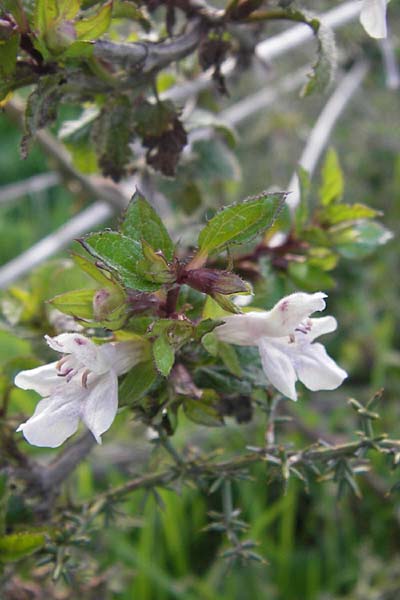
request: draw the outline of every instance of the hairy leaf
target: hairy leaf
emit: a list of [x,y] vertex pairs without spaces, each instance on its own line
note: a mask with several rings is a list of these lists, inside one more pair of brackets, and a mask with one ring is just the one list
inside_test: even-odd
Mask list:
[[343,194],[344,184],[343,175],[337,154],[333,148],[330,148],[327,152],[322,169],[322,184],[319,192],[320,202],[324,207],[340,200]]
[[170,344],[166,333],[163,333],[157,337],[153,344],[153,355],[156,367],[160,374],[166,377],[168,376],[174,363],[175,357],[175,353],[173,348]]
[[259,233],[266,230],[273,224],[283,205],[285,198],[285,193],[265,193],[261,195],[247,200],[242,203],[230,206],[220,212],[211,219],[199,234],[198,243],[200,254],[209,254],[212,252],[220,252],[231,244],[239,244],[247,241]]
[[121,232],[126,236],[137,242],[145,241],[156,251],[160,250],[168,261],[172,260],[174,252],[174,245],[167,231],[158,215],[140,192],[136,191],[126,211],[121,227]]
[[106,231],[101,233],[89,234],[81,241],[84,248],[93,256],[98,259],[117,274],[124,285],[142,291],[153,291],[158,289],[159,285],[147,281],[137,273],[137,264],[143,257],[141,246],[138,242],[127,237],[117,232],[110,231]]

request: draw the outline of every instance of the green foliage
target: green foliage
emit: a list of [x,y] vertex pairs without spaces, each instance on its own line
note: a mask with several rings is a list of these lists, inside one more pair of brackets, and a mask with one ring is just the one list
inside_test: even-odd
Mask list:
[[174,252],[174,245],[169,235],[160,218],[152,207],[142,195],[137,191],[134,195],[126,211],[121,228],[121,233],[140,244],[143,240],[156,251],[161,251],[168,261],[172,260]]
[[45,540],[45,536],[43,533],[35,532],[30,533],[26,532],[17,533],[0,536],[0,563],[6,563],[19,560],[35,552],[44,546]]
[[232,244],[240,244],[248,241],[261,232],[266,230],[272,226],[279,213],[282,208],[285,198],[285,194],[273,193],[274,194],[265,193],[234,206],[227,207],[212,218],[202,230],[199,235],[198,241],[199,251],[200,255],[207,255],[211,253],[220,252],[228,246]]

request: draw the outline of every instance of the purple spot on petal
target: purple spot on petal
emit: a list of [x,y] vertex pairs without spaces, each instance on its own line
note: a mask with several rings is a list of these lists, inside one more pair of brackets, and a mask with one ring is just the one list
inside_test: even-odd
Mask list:
[[75,343],[80,346],[85,345],[86,345],[86,340],[85,340],[81,338],[75,337],[77,338],[74,338]]
[[279,305],[279,310],[283,312],[287,311],[289,305],[289,301],[287,300],[283,300]]

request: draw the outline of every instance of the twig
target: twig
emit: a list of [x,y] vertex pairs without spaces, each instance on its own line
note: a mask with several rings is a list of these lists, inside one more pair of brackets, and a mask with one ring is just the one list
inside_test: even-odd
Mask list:
[[0,187],[0,205],[4,205],[12,202],[28,194],[35,194],[56,186],[60,183],[60,176],[56,173],[44,173],[30,177],[22,182],[13,183]]
[[95,227],[110,218],[113,214],[113,209],[111,205],[105,202],[96,202],[71,219],[64,225],[29,248],[29,249],[10,261],[0,269],[0,288],[4,288],[20,277],[29,272],[36,266],[68,245],[72,240]]
[[[300,159],[299,163],[311,176],[328,142],[333,129],[337,121],[348,104],[361,85],[368,71],[368,65],[364,62],[360,62],[355,64],[338,85],[336,89],[325,105],[318,118],[308,138],[307,142]],[[297,174],[293,173],[287,189],[291,192],[288,196],[286,201],[291,211],[294,211],[300,200],[300,188]]]
[[[284,32],[271,37],[266,40],[261,42],[256,46],[255,51],[256,56],[263,61],[270,61],[289,52],[293,49],[313,39],[313,33],[308,25],[301,24],[290,28]],[[214,69],[209,69],[195,80],[174,86],[160,96],[164,99],[170,99],[176,102],[181,103],[205,90],[213,85],[213,80],[212,78]],[[358,17],[361,9],[361,3],[357,1],[350,1],[342,4],[322,14],[318,17],[325,26],[335,29],[345,25]],[[236,61],[232,58],[228,58],[221,66],[221,72],[224,77],[228,77],[234,73],[236,65]]]
[[[333,446],[323,446],[313,445],[303,450],[285,452],[292,465],[308,464],[313,461],[328,463],[333,460],[346,456],[354,458],[361,449],[378,449],[390,452],[400,450],[400,440],[385,439],[376,440],[365,439]],[[244,455],[220,462],[185,462],[185,472],[188,477],[197,477],[201,475],[215,478],[216,474],[228,474],[244,469],[258,462],[266,461],[265,450],[261,449],[259,451]],[[160,485],[165,485],[180,477],[182,472],[174,466],[172,469],[165,470],[158,473],[144,475],[130,480],[117,487],[97,496],[96,501],[106,502],[110,500],[121,499],[131,492],[140,489],[146,489]],[[283,448],[268,448],[268,455],[274,455],[278,457]]]
[[[97,178],[92,178],[81,173],[72,165],[70,157],[66,150],[53,135],[46,131],[41,130],[36,133],[35,139],[47,156],[55,163],[57,171],[66,179],[78,184],[76,192],[85,194],[90,198],[97,198],[109,203],[119,209],[124,208],[126,204],[126,198],[116,186],[110,184],[104,180],[100,185]],[[19,99],[14,97],[5,105],[5,111],[23,130],[24,126],[24,103]]]
[[49,490],[53,491],[59,487],[68,477],[79,464],[88,454],[96,443],[92,434],[88,430],[79,438],[68,446],[58,455],[56,459],[47,466],[42,468],[40,475],[40,482],[41,488],[45,491]]

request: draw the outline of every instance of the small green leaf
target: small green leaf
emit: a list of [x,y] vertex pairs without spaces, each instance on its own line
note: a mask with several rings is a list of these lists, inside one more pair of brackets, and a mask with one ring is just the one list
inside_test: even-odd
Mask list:
[[218,355],[218,340],[214,333],[213,332],[209,332],[204,335],[201,340],[202,345],[206,349],[208,353],[215,357]]
[[93,319],[93,302],[94,290],[85,290],[77,290],[61,294],[56,296],[49,301],[50,304],[62,312],[69,315],[83,319]]
[[143,259],[142,249],[140,243],[125,236],[117,232],[110,231],[106,231],[101,233],[89,234],[81,241],[84,248],[93,256],[103,262],[105,266],[112,269],[119,277],[121,281],[125,286],[142,291],[153,291],[159,288],[159,284],[152,283],[142,278],[137,272],[137,263]]
[[229,344],[219,341],[218,346],[218,354],[221,358],[224,364],[228,371],[237,377],[242,377],[243,373],[236,351],[234,347]]
[[97,282],[103,286],[109,285],[112,281],[110,274],[98,268],[92,261],[85,257],[81,255],[77,254],[73,254],[72,258],[77,265],[87,274],[93,279]]
[[197,399],[186,398],[183,403],[183,409],[186,416],[192,421],[197,424],[213,427],[224,425],[223,419],[218,411],[218,403],[219,399],[214,390],[203,390],[202,398]]
[[54,75],[47,75],[41,77],[37,86],[28,99],[25,112],[25,134],[21,143],[21,152],[23,157],[26,158],[30,147],[31,142],[37,130],[50,124],[56,119],[57,113],[58,105],[63,95],[63,89],[62,78],[59,73]]
[[0,78],[5,79],[13,75],[16,67],[16,62],[19,45],[20,38],[19,34],[15,33],[6,40],[0,42],[0,53],[1,57],[0,64]]
[[108,98],[100,113],[94,122],[91,131],[92,143],[95,149],[99,165],[104,175],[109,176],[115,181],[118,181],[127,174],[127,166],[132,156],[129,144],[133,135],[132,110],[131,102],[125,95],[119,95],[115,97]]
[[168,376],[174,363],[175,358],[175,354],[174,350],[170,344],[167,336],[165,332],[157,337],[152,346],[153,351],[153,355],[156,367],[160,374],[166,377]]
[[372,219],[382,214],[380,212],[361,203],[351,204],[353,205],[340,203],[338,204],[331,204],[325,207],[323,211],[321,211],[321,221],[330,225],[335,225],[347,221],[354,221],[362,219]]
[[142,248],[144,259],[138,263],[137,268],[138,273],[142,275],[144,279],[160,284],[172,283],[176,281],[176,273],[169,266],[163,255],[161,255],[154,250],[145,240],[142,240]]
[[259,233],[271,227],[282,208],[285,198],[285,193],[265,193],[261,195],[247,200],[242,203],[228,207],[217,214],[210,220],[200,233],[198,240],[199,251],[203,256],[214,252],[220,252],[228,246],[232,244],[239,244],[247,241]]
[[296,285],[301,289],[308,292],[314,292],[323,289],[329,289],[335,286],[335,282],[333,278],[321,269],[319,267],[313,266],[307,263],[296,263],[294,262],[289,264],[288,271],[288,275]]
[[152,361],[142,362],[134,366],[124,378],[120,384],[119,389],[119,400],[121,405],[126,404],[133,406],[146,394],[157,378],[157,372]]
[[341,170],[337,154],[333,148],[328,150],[322,169],[322,184],[319,192],[320,202],[324,207],[340,200],[343,194],[344,185],[342,169]]
[[84,18],[75,22],[75,28],[78,40],[82,41],[83,40],[91,41],[97,39],[107,31],[110,25],[112,16],[112,8],[113,2],[111,0],[103,5],[98,12],[86,18]]
[[15,561],[25,557],[40,549],[45,544],[45,534],[36,532],[34,533],[16,533],[7,535],[0,537],[0,562],[6,563]]
[[311,23],[318,41],[318,56],[310,74],[308,74],[309,81],[306,83],[301,92],[301,96],[307,96],[314,92],[323,92],[333,80],[337,64],[337,54],[335,40],[333,31],[322,23],[313,18],[309,20]]
[[160,218],[153,208],[140,192],[136,191],[126,211],[123,222],[121,226],[121,232],[126,236],[138,242],[145,241],[156,251],[161,251],[168,261],[172,260],[174,253],[174,245],[169,235]]
[[386,243],[393,238],[393,233],[379,223],[372,221],[362,221],[351,226],[339,229],[332,233],[332,240],[338,252],[347,259],[358,259],[363,258],[371,254],[377,247]]

